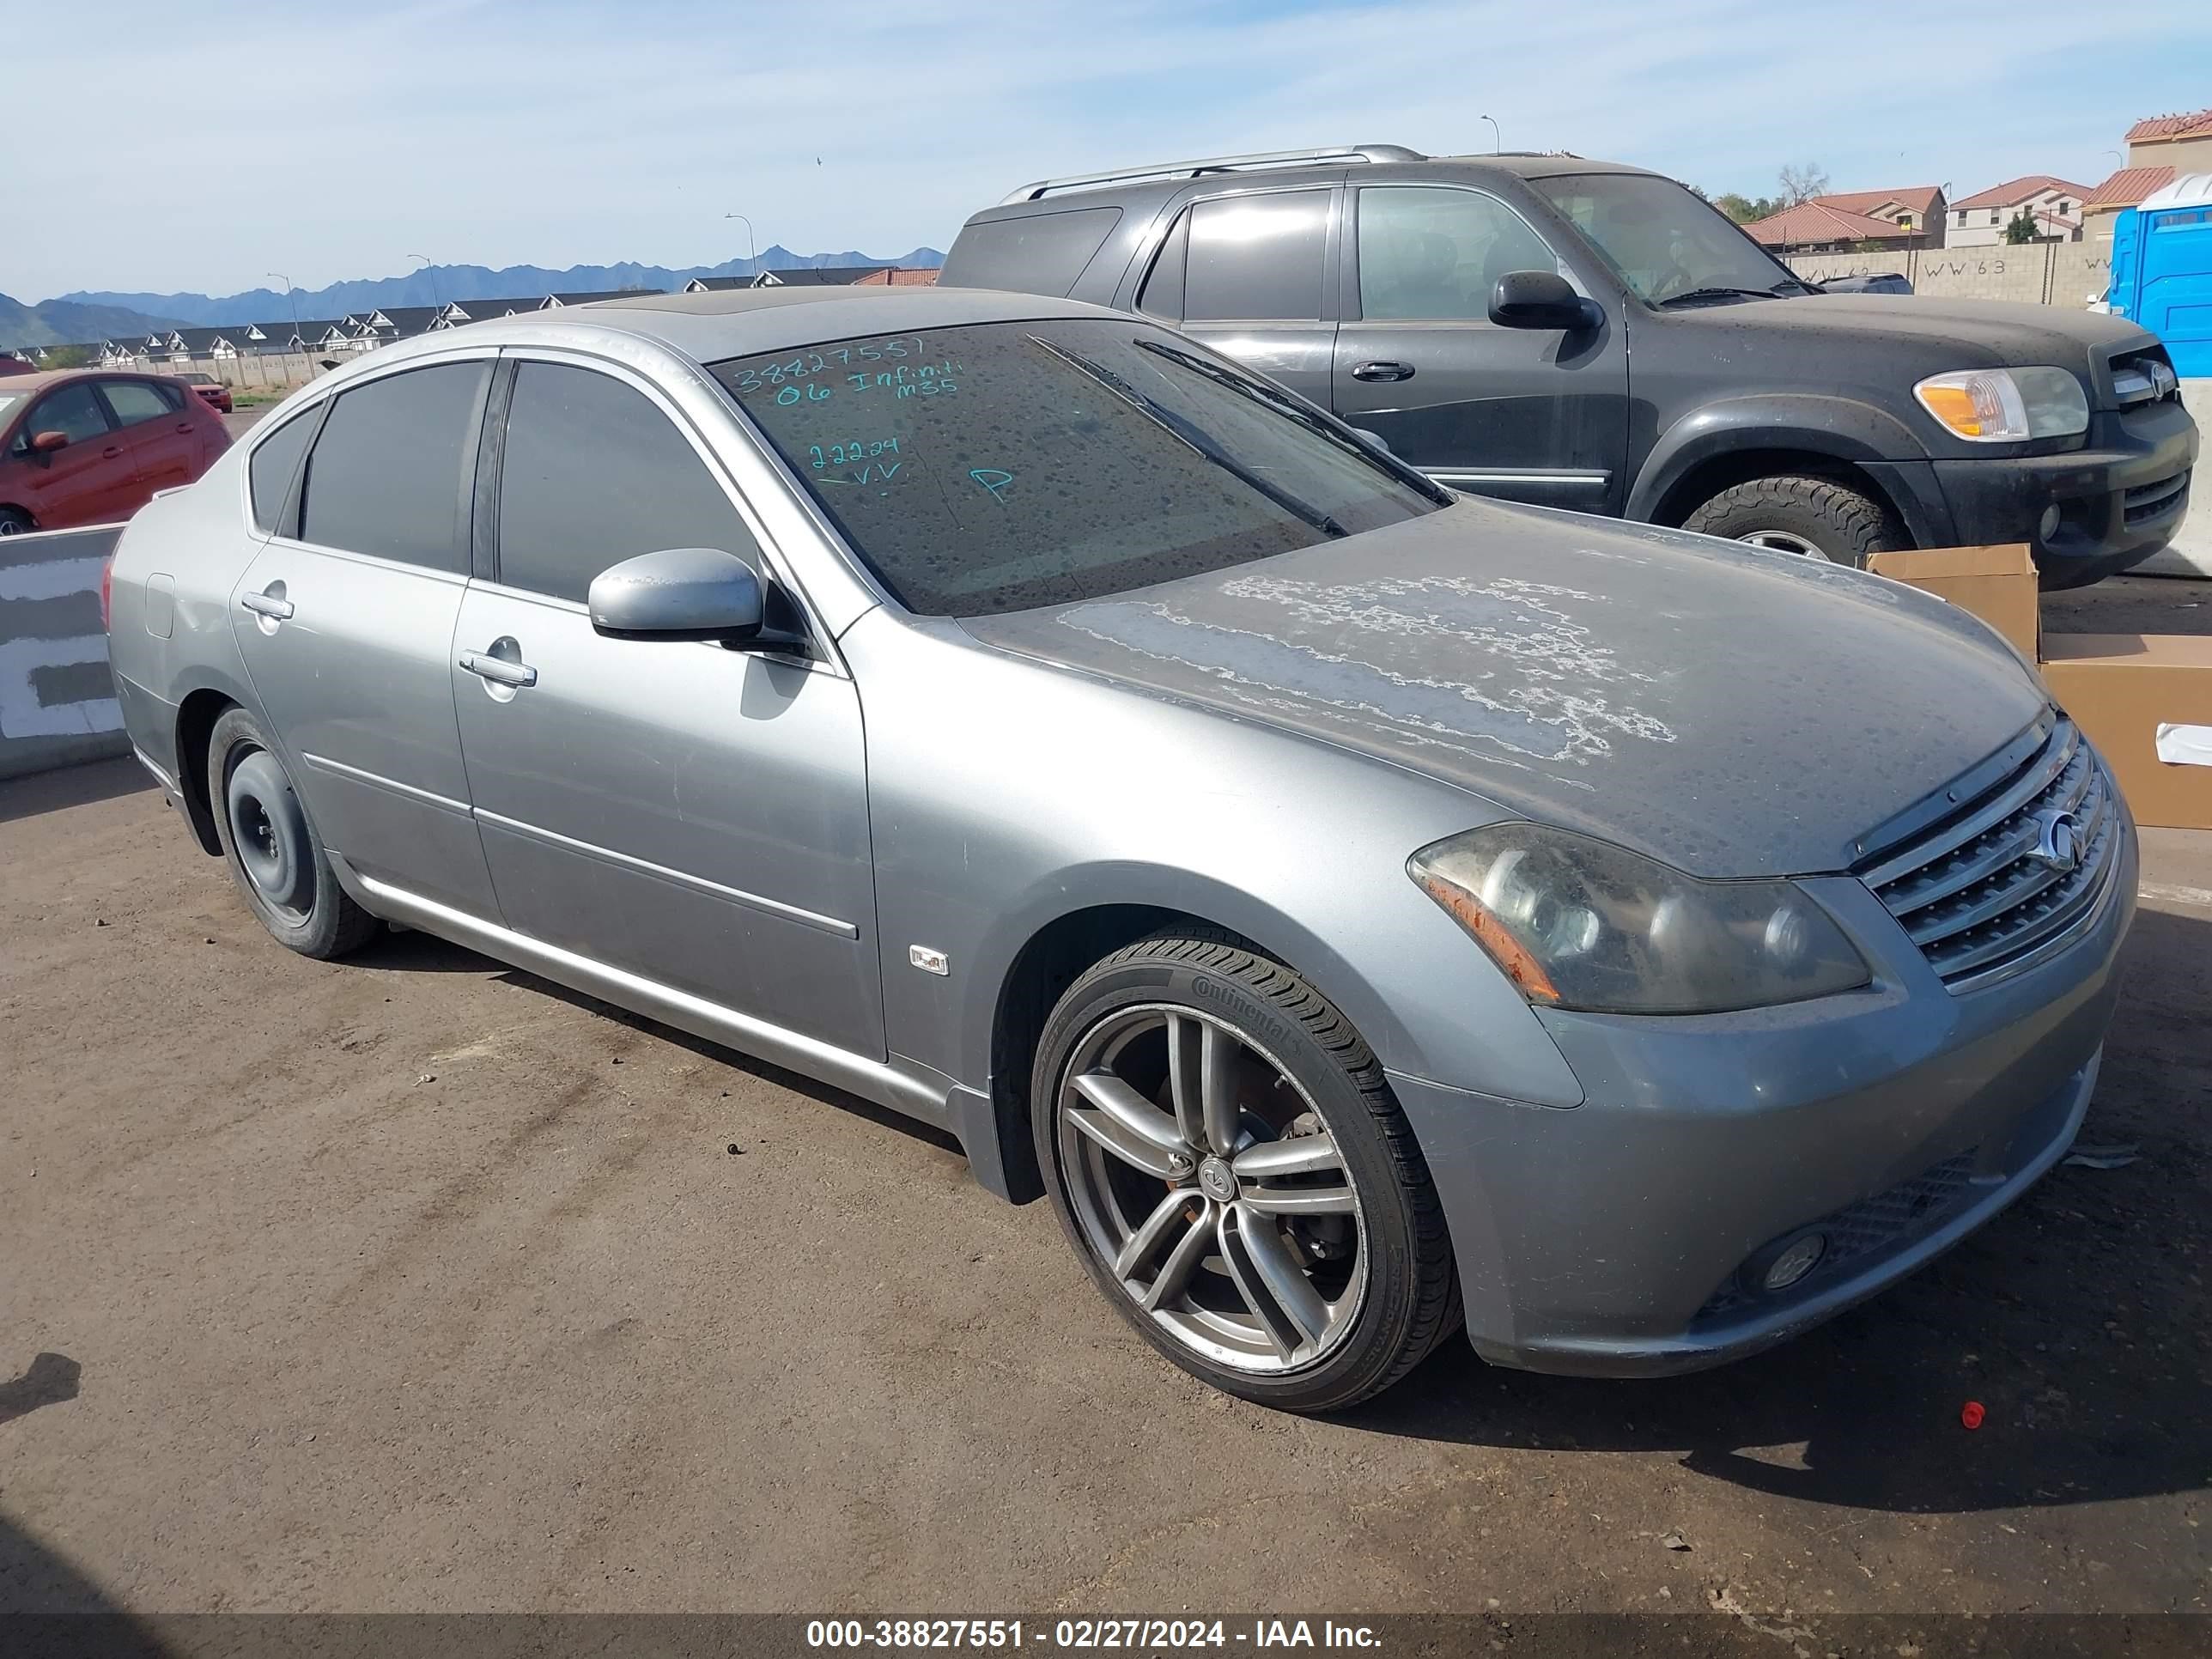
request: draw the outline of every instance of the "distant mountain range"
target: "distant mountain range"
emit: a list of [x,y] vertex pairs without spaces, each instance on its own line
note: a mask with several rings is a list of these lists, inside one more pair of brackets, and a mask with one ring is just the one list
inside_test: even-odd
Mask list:
[[185,319],[176,312],[151,315],[112,304],[83,303],[70,299],[51,300],[29,307],[4,295],[0,295],[0,351],[26,346],[98,342],[116,333],[145,333],[155,328],[180,326]]
[[434,265],[403,276],[339,283],[316,291],[295,290],[289,295],[264,289],[216,297],[195,293],[148,294],[77,291],[29,309],[40,314],[59,306],[89,317],[102,313],[114,319],[94,326],[88,321],[78,332],[15,339],[7,301],[0,301],[0,345],[100,339],[103,334],[158,325],[218,326],[299,318],[329,319],[380,307],[432,305],[483,298],[538,297],[552,293],[594,292],[636,288],[670,291],[696,277],[752,276],[764,270],[891,265],[934,267],[943,264],[943,252],[926,246],[884,258],[854,252],[801,256],[777,245],[754,258],[735,259],[714,265],[678,268],[628,263],[550,270],[526,264],[495,270],[478,265]]

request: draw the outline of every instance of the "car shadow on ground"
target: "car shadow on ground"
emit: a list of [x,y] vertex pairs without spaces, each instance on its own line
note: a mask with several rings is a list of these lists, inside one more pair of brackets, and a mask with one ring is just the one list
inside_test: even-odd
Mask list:
[[0,785],[0,824],[155,788],[152,776],[133,758],[125,757],[78,765],[8,780]]
[[[2129,1147],[2134,1161],[2108,1170],[2061,1164],[2013,1207],[1929,1268],[1838,1320],[1771,1352],[1717,1370],[1662,1381],[1601,1381],[1540,1376],[1489,1367],[1455,1338],[1396,1389],[1343,1420],[1366,1431],[1499,1448],[1674,1454],[1685,1470],[1749,1490],[1824,1504],[1914,1514],[2059,1506],[2202,1489],[2212,1462],[2212,1298],[2206,1291],[2207,1181],[2212,1178],[2212,1054],[2203,1017],[2212,1000],[2212,921],[2143,909],[2127,947],[2128,979],[2080,1146]],[[1961,1411],[1970,1400],[1985,1407],[1981,1428],[1966,1430]]]

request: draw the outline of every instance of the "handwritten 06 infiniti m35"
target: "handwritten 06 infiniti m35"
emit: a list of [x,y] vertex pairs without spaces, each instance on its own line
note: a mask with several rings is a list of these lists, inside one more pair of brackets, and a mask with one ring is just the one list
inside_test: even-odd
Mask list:
[[1461,1328],[1491,1361],[1560,1373],[1665,1374],[1765,1347],[1872,1294],[1989,1220],[2063,1154],[2094,1089],[2136,880],[2134,826],[2101,762],[2013,652],[1971,617],[1882,579],[1734,542],[1454,495],[1297,396],[1152,321],[1062,300],[958,290],[794,289],[635,298],[504,320],[383,349],[296,394],[199,482],[140,513],[114,556],[111,652],[137,751],[277,940],[331,958],[404,923],[889,1105],[957,1135],[981,1186],[1017,1201],[1047,1194],[1103,1295],[1163,1355],[1217,1387],[1292,1410],[1337,1407],[1380,1391]]

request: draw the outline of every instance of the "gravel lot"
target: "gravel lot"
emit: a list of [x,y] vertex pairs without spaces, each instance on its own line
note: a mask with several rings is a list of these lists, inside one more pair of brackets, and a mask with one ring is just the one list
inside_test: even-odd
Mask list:
[[[0,785],[0,1609],[725,1609],[984,1613],[1719,1609],[1821,1637],[1851,1612],[2206,1611],[2212,1471],[2212,1325],[2203,1273],[2212,1172],[2212,835],[2149,831],[2130,982],[2084,1140],[2139,1147],[2124,1169],[2063,1168],[1997,1224],[1893,1293],[1782,1351],[1717,1372],[1658,1383],[1583,1382],[1490,1370],[1455,1342],[1385,1400],[1330,1422],[1283,1418],[1206,1391],[1150,1355],[1094,1293],[1043,1206],[1010,1209],[976,1189],[945,1143],[852,1098],[656,1028],[422,935],[394,936],[343,967],[301,961],[273,944],[128,761]],[[2053,626],[2181,627],[2208,612],[2197,585],[2123,582],[2052,605]]]

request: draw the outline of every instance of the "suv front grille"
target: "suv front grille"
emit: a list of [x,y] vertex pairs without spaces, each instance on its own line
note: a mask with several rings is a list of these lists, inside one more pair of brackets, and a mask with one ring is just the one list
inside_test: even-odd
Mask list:
[[2179,379],[2163,347],[2153,347],[2113,358],[2109,365],[2116,398],[2121,408],[2131,408],[2170,398],[2179,400]]
[[1954,994],[2025,969],[2056,950],[2097,908],[2118,862],[2124,811],[2102,764],[2071,722],[2060,718],[2042,745],[2023,764],[1910,842],[1880,853],[1858,871]]
[[2185,507],[2191,474],[2185,470],[2166,479],[2126,489],[2123,498],[2124,524],[2130,529]]

